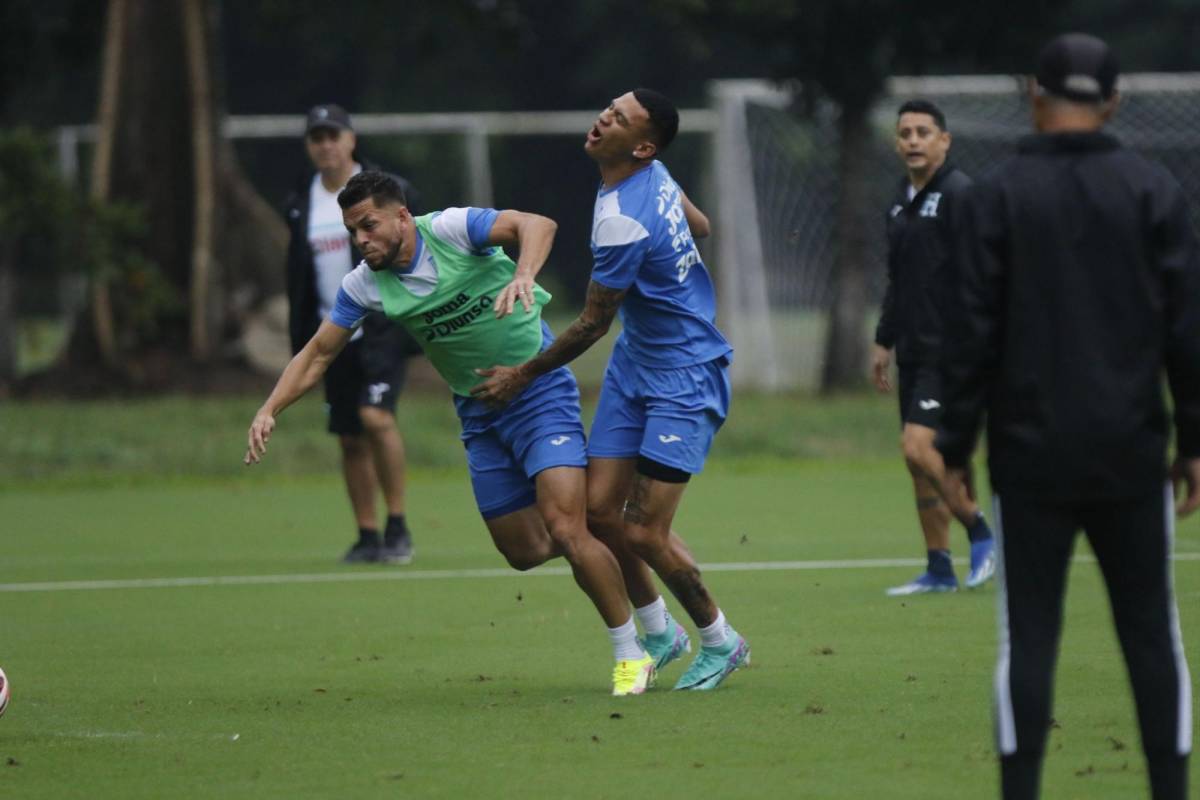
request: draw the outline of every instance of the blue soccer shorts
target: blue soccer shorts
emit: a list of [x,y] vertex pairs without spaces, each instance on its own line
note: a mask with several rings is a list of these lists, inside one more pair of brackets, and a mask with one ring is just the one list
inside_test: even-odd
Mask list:
[[731,393],[728,372],[729,358],[725,356],[709,362],[672,369],[653,368],[639,364],[628,357],[619,344],[614,350],[605,375],[589,441],[588,456],[603,458],[633,458],[640,455],[690,474],[701,472],[715,435],[727,417]]
[[478,509],[485,520],[495,518],[534,504],[536,500],[534,477],[543,470],[563,466],[586,468],[586,439],[581,419],[579,392],[574,376],[567,368],[559,368],[538,378],[509,405],[490,415],[461,417],[463,442],[466,452],[471,481]]

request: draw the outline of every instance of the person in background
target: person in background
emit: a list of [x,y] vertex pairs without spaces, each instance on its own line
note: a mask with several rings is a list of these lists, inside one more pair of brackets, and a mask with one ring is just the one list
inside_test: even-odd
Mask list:
[[895,131],[895,151],[906,167],[886,219],[888,246],[888,284],[873,349],[873,379],[880,392],[892,390],[889,371],[894,351],[898,372],[898,391],[902,429],[901,446],[912,481],[927,557],[926,571],[911,581],[887,590],[890,596],[956,591],[958,584],[951,559],[950,526],[952,515],[964,526],[970,543],[970,569],[965,583],[968,588],[979,587],[994,575],[994,542],[990,528],[969,491],[946,493],[942,484],[942,462],[934,448],[934,438],[942,410],[942,327],[957,269],[953,254],[954,233],[959,224],[958,205],[972,180],[947,160],[951,139],[943,112],[928,100],[912,99],[899,106]]
[[[1184,800],[1192,738],[1192,696],[1172,577],[1174,519],[1200,507],[1200,258],[1187,203],[1178,182],[1165,168],[1132,152],[1103,130],[1117,106],[1117,60],[1105,42],[1086,34],[1064,34],[1048,43],[1039,55],[1031,99],[1035,133],[1020,140],[1016,154],[970,191],[966,200],[959,292],[946,337],[945,412],[936,445],[946,459],[948,484],[960,483],[985,413],[998,545],[999,648],[994,701],[1003,798],[1029,800],[1039,796],[1068,568],[1077,531],[1084,529],[1103,576],[1133,692],[1153,800]],[[1164,372],[1172,394],[1176,434],[1173,466],[1167,456],[1171,424],[1164,398]],[[1176,508],[1172,492],[1175,481],[1187,487]]]
[[[380,314],[371,314],[326,374],[324,383],[329,432],[339,437],[343,475],[359,536],[343,557],[345,563],[378,562],[406,564],[412,561],[413,545],[406,519],[406,464],[403,440],[396,423],[395,407],[405,379],[407,358],[420,351],[411,336]],[[290,339],[293,353],[299,352],[331,310],[342,280],[360,259],[344,226],[336,197],[351,177],[368,166],[355,159],[356,137],[348,113],[338,105],[324,104],[313,107],[307,115],[304,143],[313,170],[306,172],[287,202],[285,215],[290,234],[286,265]],[[381,492],[388,509],[382,538],[379,531],[376,501]],[[420,201],[409,182],[398,178],[411,208],[419,210]]]

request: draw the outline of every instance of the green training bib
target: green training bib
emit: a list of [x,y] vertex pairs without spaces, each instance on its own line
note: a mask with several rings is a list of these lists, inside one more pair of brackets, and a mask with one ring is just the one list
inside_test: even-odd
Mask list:
[[421,344],[432,365],[458,395],[469,396],[471,388],[485,380],[473,371],[498,365],[511,366],[522,363],[540,351],[542,340],[541,310],[552,298],[539,284],[534,286],[532,309],[527,314],[519,302],[512,314],[498,320],[494,316],[493,304],[496,297],[512,280],[517,265],[497,246],[485,254],[466,253],[437,237],[431,228],[437,212],[414,218],[416,227],[432,257],[438,280],[430,294],[420,296],[404,285],[400,275],[390,270],[372,271],[386,315],[406,328]]

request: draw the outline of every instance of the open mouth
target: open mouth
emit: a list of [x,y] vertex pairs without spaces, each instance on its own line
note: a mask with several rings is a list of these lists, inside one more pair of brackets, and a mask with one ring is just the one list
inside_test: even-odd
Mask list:
[[597,141],[601,138],[601,134],[598,125],[593,125],[593,127],[589,130],[586,138],[588,143],[593,143]]

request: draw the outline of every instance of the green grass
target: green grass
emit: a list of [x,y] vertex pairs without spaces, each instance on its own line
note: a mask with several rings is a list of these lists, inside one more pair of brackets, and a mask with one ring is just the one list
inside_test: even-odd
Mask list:
[[[505,572],[499,577],[402,578],[428,571],[503,568],[473,508],[447,401],[411,395],[401,415],[414,461],[409,499],[418,560],[407,568],[342,568],[333,563],[349,539],[349,513],[315,403],[288,413],[265,464],[249,472],[238,463],[244,430],[258,398],[1,406],[0,583],[220,576],[333,575],[331,582],[0,592],[0,661],[13,682],[14,700],[0,723],[0,798],[351,797],[623,798],[648,792],[657,797],[865,798],[991,797],[997,795],[988,701],[995,647],[994,589],[935,598],[888,599],[881,589],[912,576],[912,567],[707,572],[706,582],[754,649],[754,663],[715,693],[610,698],[608,640],[589,604],[567,575]],[[835,401],[745,396],[717,442],[713,464],[688,490],[676,526],[708,564],[911,557],[920,552],[908,482],[895,450],[895,417],[890,402],[860,396]],[[1145,779],[1126,681],[1096,566],[1077,562],[1072,572],[1045,797],[1090,799],[1145,797]],[[1176,565],[1176,584],[1189,659],[1200,670],[1200,561]],[[1200,523],[1189,519],[1179,529],[1178,550],[1200,553]],[[671,666],[663,678],[668,687],[683,667]]]
[[[160,481],[168,476],[188,480],[201,477],[245,479],[242,463],[248,425],[264,397],[179,397],[85,402],[0,402],[0,489],[52,482],[108,485],[114,482]],[[868,395],[840,397],[835,403],[804,395],[740,395],[735,396],[730,419],[718,437],[717,451],[720,458],[818,458],[879,455],[897,448],[899,429],[893,398]],[[338,468],[337,446],[324,429],[325,419],[320,393],[315,391],[281,415],[265,464],[253,474],[326,475]],[[397,413],[410,461],[415,467],[460,468],[463,462],[458,423],[448,394],[409,392],[401,396]],[[594,405],[594,392],[585,392],[585,419],[589,419]]]

